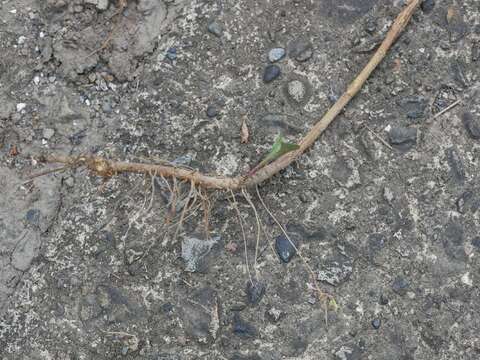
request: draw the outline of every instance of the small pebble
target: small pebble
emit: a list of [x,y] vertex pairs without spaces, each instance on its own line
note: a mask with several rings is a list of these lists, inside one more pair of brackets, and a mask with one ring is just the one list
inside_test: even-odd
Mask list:
[[102,108],[103,112],[108,114],[113,112],[111,111],[113,111],[112,106],[110,102],[106,102],[102,104]]
[[382,294],[380,295],[379,304],[384,306],[387,305],[388,305],[389,301],[388,297],[385,296],[387,295]]
[[40,218],[40,210],[36,209],[31,209],[29,210],[28,210],[25,216],[26,221],[34,225],[38,225]]
[[308,41],[304,39],[297,39],[289,42],[288,48],[289,56],[300,62],[304,62],[311,58],[313,54],[312,44]]
[[44,129],[43,130],[43,138],[48,140],[52,138],[54,136],[55,132],[55,130],[50,128],[46,128]]
[[217,116],[219,112],[215,105],[210,104],[207,108],[206,113],[209,118],[213,118]]
[[167,50],[166,56],[169,60],[173,61],[177,59],[177,52],[176,48],[172,47]]
[[254,282],[248,281],[246,290],[248,302],[253,305],[257,305],[261,300],[263,297],[265,293],[266,289],[265,285],[261,282],[254,280],[252,281]]
[[394,280],[392,284],[392,287],[393,291],[399,294],[402,294],[406,293],[407,289],[409,288],[409,284],[407,280],[404,278],[400,276],[397,276]]
[[20,112],[25,109],[27,105],[25,104],[27,103],[18,103],[16,106],[17,113],[18,112]]
[[480,249],[480,237],[475,237],[477,238],[474,238],[471,242],[472,245],[477,248]]
[[223,28],[217,22],[213,21],[208,24],[207,28],[209,32],[218,37],[221,37],[223,34]]
[[372,323],[373,328],[377,330],[378,329],[380,328],[381,324],[381,320],[377,318],[373,320],[372,319],[371,325]]
[[276,65],[269,65],[265,68],[263,76],[263,80],[265,83],[269,83],[280,76],[281,71],[279,67]]
[[274,48],[269,51],[268,56],[269,61],[273,63],[283,59],[286,54],[286,52],[284,48]]
[[424,0],[421,4],[421,8],[424,13],[430,13],[433,9],[435,5],[435,0]]
[[276,237],[275,242],[275,248],[277,253],[279,257],[284,263],[288,263],[293,257],[296,253],[296,249],[295,248],[292,244],[289,239],[287,239],[285,235],[281,235]]
[[480,139],[480,122],[478,118],[474,118],[474,116],[469,112],[465,112],[462,117],[462,121],[467,132],[471,139],[478,140]]

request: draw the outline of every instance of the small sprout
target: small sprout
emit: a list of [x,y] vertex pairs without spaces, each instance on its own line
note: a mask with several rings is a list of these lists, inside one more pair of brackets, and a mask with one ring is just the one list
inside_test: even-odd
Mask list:
[[281,135],[278,135],[270,151],[266,157],[255,167],[251,170],[249,174],[250,176],[263,167],[267,165],[280,157],[285,154],[296,150],[300,147],[298,144],[290,143],[285,142],[285,141]]

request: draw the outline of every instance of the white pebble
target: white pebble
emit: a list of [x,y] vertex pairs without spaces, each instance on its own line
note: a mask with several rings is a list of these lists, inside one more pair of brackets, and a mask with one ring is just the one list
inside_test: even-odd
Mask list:
[[25,104],[27,103],[18,103],[16,106],[17,112],[20,112],[25,109],[27,105]]
[[25,43],[26,39],[26,37],[24,36],[20,36],[17,41],[18,44],[20,45]]

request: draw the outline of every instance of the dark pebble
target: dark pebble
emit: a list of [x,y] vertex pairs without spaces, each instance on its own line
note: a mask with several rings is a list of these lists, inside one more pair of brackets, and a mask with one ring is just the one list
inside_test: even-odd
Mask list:
[[387,305],[388,305],[389,301],[388,297],[386,295],[382,294],[380,295],[379,304],[384,306]]
[[208,105],[206,112],[206,113],[209,118],[213,118],[217,116],[219,112],[217,108],[213,105]]
[[471,58],[472,62],[477,62],[480,58],[480,42],[476,41],[472,46],[471,53]]
[[415,128],[397,127],[392,127],[389,133],[389,140],[391,145],[400,150],[405,152],[409,150],[416,145],[417,139],[417,131]]
[[464,166],[462,161],[455,148],[453,147],[449,147],[451,148],[446,149],[446,153],[447,161],[451,171],[451,173],[455,181],[459,183],[463,183],[464,182],[466,178]]
[[477,238],[474,238],[471,242],[472,245],[477,248],[480,249],[480,237],[475,237]]
[[286,236],[282,234],[282,235],[277,236],[275,240],[275,248],[277,253],[279,257],[284,263],[288,263],[293,257],[296,253],[295,249],[296,245],[294,246]]
[[39,224],[40,216],[40,210],[36,209],[32,209],[28,210],[25,216],[26,221],[33,225],[37,225]]
[[248,338],[252,338],[256,336],[257,332],[254,326],[248,323],[241,319],[239,314],[237,312],[234,316],[233,323],[233,332],[237,335],[241,337]]
[[400,276],[399,276],[395,278],[392,284],[392,287],[393,291],[399,294],[403,294],[406,293],[407,289],[409,288],[409,284],[407,280],[404,278]]
[[381,324],[381,320],[377,318],[373,320],[372,319],[371,325],[372,323],[373,328],[377,330],[378,329],[380,328]]
[[263,81],[266,83],[268,83],[279,77],[279,76],[281,73],[281,72],[280,68],[276,65],[269,65],[265,68],[263,76]]
[[290,42],[288,46],[288,52],[290,57],[300,62],[304,62],[311,58],[313,54],[312,44],[308,40],[302,39],[297,39]]
[[170,48],[167,50],[166,57],[169,59],[173,61],[177,59],[177,52],[176,48]]
[[253,305],[257,305],[260,302],[264,295],[266,290],[266,286],[263,283],[256,280],[252,280],[254,282],[248,281],[246,290],[248,302]]
[[469,112],[465,112],[462,117],[462,119],[464,126],[467,131],[468,135],[473,139],[475,140],[479,140],[480,138],[480,122],[478,118],[474,118],[474,116]]
[[421,8],[423,12],[428,14],[429,13],[432,11],[435,5],[435,0],[424,0],[421,4]]
[[208,24],[207,28],[209,32],[218,37],[221,37],[223,34],[223,29],[221,25],[214,21]]

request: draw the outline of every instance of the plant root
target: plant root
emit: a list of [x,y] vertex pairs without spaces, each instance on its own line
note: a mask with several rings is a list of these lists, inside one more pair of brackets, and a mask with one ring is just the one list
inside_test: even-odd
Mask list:
[[[384,58],[391,47],[409,22],[413,14],[420,4],[422,0],[410,0],[397,17],[383,41],[365,67],[351,83],[343,94],[327,112],[309,131],[299,143],[299,149],[286,153],[271,163],[261,168],[254,174],[250,176],[224,177],[203,174],[198,171],[169,165],[122,162],[113,161],[94,156],[84,156],[74,157],[58,155],[51,155],[43,157],[44,162],[55,163],[62,163],[73,167],[83,165],[97,175],[105,177],[110,177],[121,172],[146,173],[155,173],[161,176],[183,180],[191,181],[195,184],[205,188],[236,190],[255,186],[272,177],[300,157],[319,137],[345,107],[359,92],[372,73]],[[120,6],[126,3],[122,0]]]

